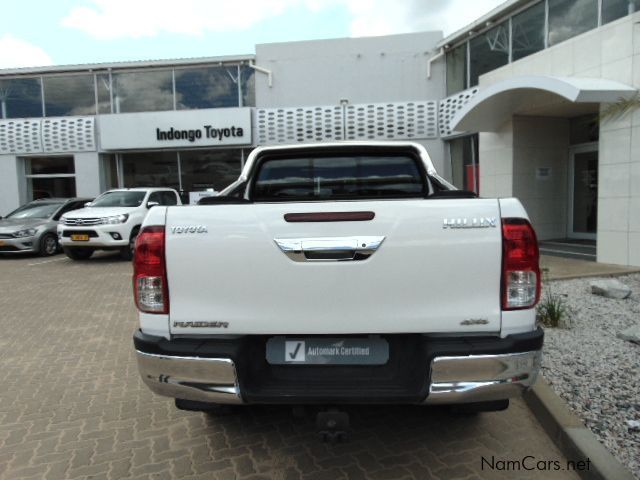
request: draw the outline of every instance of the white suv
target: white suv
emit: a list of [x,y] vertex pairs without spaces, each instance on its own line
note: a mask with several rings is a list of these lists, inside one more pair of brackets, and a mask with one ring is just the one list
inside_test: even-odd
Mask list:
[[132,188],[110,190],[97,197],[93,202],[87,203],[83,209],[70,212],[62,217],[57,229],[59,242],[67,256],[74,260],[88,259],[95,250],[119,250],[123,259],[132,259],[134,243],[141,225],[150,208],[157,205],[181,205],[180,197],[175,190],[166,188]]

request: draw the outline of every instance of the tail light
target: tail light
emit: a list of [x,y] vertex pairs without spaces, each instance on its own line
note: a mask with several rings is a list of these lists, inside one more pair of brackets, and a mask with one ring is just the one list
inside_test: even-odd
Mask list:
[[513,310],[531,308],[539,302],[541,285],[539,263],[539,253],[536,235],[531,225],[527,220],[518,218],[504,218],[502,222],[503,248],[502,271],[502,310]]
[[143,228],[137,238],[135,246],[133,284],[135,301],[138,309],[143,312],[161,314],[169,314],[169,302],[165,258],[165,226],[149,226]]

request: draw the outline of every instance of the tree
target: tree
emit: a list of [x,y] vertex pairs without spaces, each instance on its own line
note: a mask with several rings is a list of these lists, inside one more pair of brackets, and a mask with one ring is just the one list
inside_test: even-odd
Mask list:
[[599,117],[601,122],[608,120],[618,119],[640,108],[640,93],[638,93],[628,99],[622,98],[618,99],[618,101],[610,104],[602,110]]

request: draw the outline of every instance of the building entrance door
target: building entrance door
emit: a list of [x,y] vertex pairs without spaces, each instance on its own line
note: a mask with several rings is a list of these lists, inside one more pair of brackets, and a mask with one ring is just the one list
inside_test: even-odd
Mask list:
[[567,232],[569,238],[596,240],[597,228],[598,168],[598,153],[597,144],[589,144],[571,148],[569,163],[569,194],[568,227]]

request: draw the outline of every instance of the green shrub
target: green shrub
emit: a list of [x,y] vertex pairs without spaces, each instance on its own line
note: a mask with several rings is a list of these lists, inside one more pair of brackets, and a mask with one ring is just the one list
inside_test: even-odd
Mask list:
[[548,290],[537,307],[537,313],[538,319],[544,326],[553,328],[564,327],[567,323],[568,310],[564,299],[559,295],[555,294]]
[[546,327],[555,328],[568,328],[569,324],[569,310],[567,304],[560,294],[554,294],[548,281],[549,269],[542,269],[543,282],[547,285],[546,292],[537,307],[537,318],[539,322]]

